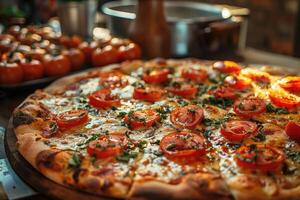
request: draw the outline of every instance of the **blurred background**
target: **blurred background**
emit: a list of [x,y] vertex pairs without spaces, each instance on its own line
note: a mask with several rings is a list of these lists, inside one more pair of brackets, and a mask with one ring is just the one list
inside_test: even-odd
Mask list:
[[[248,19],[248,24],[246,45],[260,50],[292,56],[300,57],[300,17],[299,0],[195,0],[193,1],[215,4],[224,4],[232,6],[236,6],[249,9],[251,14]],[[0,23],[5,25],[20,24],[36,24],[47,23],[49,19],[56,16],[59,0],[0,0]],[[101,13],[101,5],[112,0],[99,0],[97,8],[98,13],[96,20],[97,26],[105,26],[105,22]],[[176,0],[168,0],[171,1],[178,1]]]

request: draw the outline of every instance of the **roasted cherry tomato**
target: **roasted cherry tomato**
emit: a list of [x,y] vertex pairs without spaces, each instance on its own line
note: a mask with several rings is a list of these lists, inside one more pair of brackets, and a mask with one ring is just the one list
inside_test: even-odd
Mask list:
[[215,97],[220,98],[235,100],[237,97],[236,93],[235,92],[232,88],[228,87],[218,87],[220,88],[215,89],[217,90],[211,91],[211,95],[212,93]]
[[239,142],[246,138],[247,138],[256,134],[258,129],[257,125],[253,122],[249,121],[233,120],[234,121],[229,121],[222,125],[220,132],[227,140],[234,142]]
[[286,77],[280,80],[279,83],[280,87],[281,87],[288,91],[297,93],[300,92],[300,77],[298,76],[288,76],[290,77]]
[[147,83],[154,84],[158,84],[166,82],[168,79],[169,70],[167,69],[154,69],[152,70],[147,71],[143,74],[142,79]]
[[199,70],[193,69],[186,69],[181,72],[181,76],[186,79],[192,80],[198,82],[202,82],[206,80],[208,75],[207,76],[207,71],[203,69],[197,69]]
[[74,36],[70,37],[66,36],[61,36],[59,40],[60,44],[61,44],[66,47],[69,48],[75,48],[79,46],[82,41],[82,39],[78,36]]
[[259,82],[265,83],[269,83],[270,81],[270,74],[266,72],[261,71],[261,70],[250,68],[245,68],[247,69],[243,69],[241,73],[242,75],[247,77],[254,81]]
[[147,87],[145,88],[135,88],[133,94],[133,98],[135,99],[147,101],[152,102],[158,101],[161,97],[163,93],[164,92],[160,89],[156,88]]
[[120,101],[117,97],[112,95],[110,89],[101,89],[96,91],[89,96],[89,104],[96,108],[100,108],[105,109],[113,107],[117,107],[121,105]]
[[85,58],[84,54],[81,50],[77,49],[76,49],[72,48],[74,49],[65,50],[61,53],[69,59],[71,64],[71,68],[73,71],[76,70],[80,69],[84,64],[85,62]]
[[195,96],[197,92],[197,87],[193,85],[189,84],[178,84],[174,85],[174,83],[172,86],[167,88],[167,90],[175,95],[176,95],[186,98],[191,98],[195,97]]
[[62,55],[56,55],[58,56],[48,54],[44,56],[43,63],[45,70],[46,75],[51,76],[59,76],[64,75],[70,72],[71,70],[71,66],[70,62],[68,58]]
[[284,153],[280,150],[269,146],[252,144],[247,146],[243,146],[238,149],[236,153],[236,159],[237,163],[240,167],[245,168],[252,170],[271,171],[273,171],[280,167],[284,160]]
[[23,70],[24,75],[24,79],[27,80],[33,80],[41,78],[44,76],[44,72],[45,70],[43,65],[39,60],[23,59],[20,64]]
[[97,159],[102,159],[117,155],[121,153],[124,147],[126,147],[128,142],[125,135],[120,133],[110,133],[109,135],[105,135],[101,136],[95,140],[92,141],[88,144],[87,151],[90,156],[96,156]]
[[220,71],[222,73],[239,73],[241,71],[241,67],[236,63],[232,61],[218,61],[213,64],[213,69]]
[[86,42],[84,42],[79,45],[79,49],[84,53],[85,57],[85,59],[86,63],[91,64],[92,62],[92,54],[95,49],[99,46],[97,42],[95,41],[94,41],[90,43]]
[[119,47],[118,52],[119,55],[118,56],[120,61],[130,60],[137,59],[141,57],[141,51],[140,47],[136,44],[132,43],[127,44],[129,45],[123,45]]
[[151,109],[146,109],[148,110],[140,110],[128,113],[124,118],[125,123],[127,123],[131,129],[136,130],[134,129],[139,129],[151,127],[154,123],[158,121],[160,117],[158,113],[157,113]]
[[57,123],[60,129],[67,129],[72,128],[76,126],[81,125],[87,122],[88,120],[88,115],[87,111],[83,110],[71,110],[60,114],[57,117]]
[[186,158],[200,156],[204,155],[206,151],[205,145],[205,141],[203,137],[194,133],[188,132],[174,132],[167,135],[162,138],[160,144],[160,148],[164,155],[170,158]]
[[127,79],[125,78],[123,73],[119,71],[111,71],[107,72],[101,72],[99,76],[100,80],[99,79],[99,84],[106,88],[113,88],[124,87],[129,84],[128,83]]
[[44,57],[46,53],[46,50],[44,49],[38,48],[34,48],[36,49],[32,49],[28,52],[27,52],[26,56],[27,55],[33,59],[36,60],[40,60],[38,61],[43,62]]
[[97,48],[97,49],[93,51],[92,56],[92,62],[94,67],[98,67],[118,62],[118,51],[113,47],[109,45],[103,48]]
[[14,84],[18,83],[22,81],[24,76],[22,68],[18,63],[13,63],[1,62],[0,65],[0,83],[5,84]]
[[243,77],[227,76],[225,79],[225,84],[229,85],[227,86],[229,87],[233,87],[235,89],[239,90],[243,90],[249,88],[251,85],[251,80],[247,78]]
[[290,121],[285,127],[285,131],[288,136],[293,140],[299,143],[300,143],[300,125],[297,123],[293,121]]
[[300,101],[299,97],[290,93],[283,91],[281,91],[277,89],[271,89],[269,92],[269,97],[272,103],[275,105],[279,107],[283,107],[288,109],[296,107],[298,104],[299,106]]
[[195,128],[203,119],[204,116],[202,108],[196,105],[189,105],[187,106],[175,109],[176,110],[172,111],[171,116],[170,118],[172,123],[177,126],[191,129]]
[[265,112],[266,110],[266,105],[265,101],[256,97],[248,97],[238,101],[235,103],[233,108],[235,113],[243,117],[250,118],[258,115]]

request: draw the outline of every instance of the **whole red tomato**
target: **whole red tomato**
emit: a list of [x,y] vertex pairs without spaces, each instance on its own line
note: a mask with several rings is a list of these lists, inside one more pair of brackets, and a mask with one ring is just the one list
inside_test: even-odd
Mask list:
[[22,68],[24,75],[24,79],[27,80],[33,80],[41,78],[44,76],[44,67],[42,63],[38,60],[27,59],[23,59],[20,64],[20,65]]
[[71,67],[72,71],[77,70],[81,68],[85,62],[85,58],[84,54],[81,50],[77,49],[68,49],[70,50],[65,50],[61,53],[64,55],[69,59],[71,63]]
[[43,61],[44,68],[45,66],[45,71],[46,75],[51,76],[59,76],[64,75],[70,72],[71,70],[71,64],[69,60],[66,56],[60,55],[54,55],[46,54]]
[[21,67],[18,63],[13,63],[1,62],[0,65],[0,83],[3,84],[15,84],[21,82],[23,79],[23,71]]
[[118,53],[117,49],[109,45],[105,47],[101,49],[102,48],[97,48],[92,54],[92,62],[94,67],[98,67],[114,63],[118,62]]

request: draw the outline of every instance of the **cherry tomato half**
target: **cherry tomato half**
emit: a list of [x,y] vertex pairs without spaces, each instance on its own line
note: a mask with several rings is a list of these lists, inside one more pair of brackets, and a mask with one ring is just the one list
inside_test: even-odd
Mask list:
[[191,129],[195,128],[203,119],[204,115],[203,110],[202,108],[196,105],[189,105],[187,106],[175,109],[171,114],[171,118],[170,118],[172,123],[177,126]]
[[112,133],[108,135],[106,135],[100,136],[100,137],[93,141],[92,141],[88,144],[87,151],[90,156],[96,156],[97,159],[102,159],[117,155],[121,153],[123,148],[126,147],[128,142],[125,135],[120,133]]
[[295,77],[288,76],[290,77],[286,77],[280,80],[279,83],[280,87],[281,87],[288,91],[297,93],[300,92],[300,77],[298,76],[293,76]]
[[228,76],[225,79],[225,85],[226,83],[229,87],[233,87],[235,89],[239,90],[243,90],[249,88],[251,85],[251,80],[247,78],[242,77]]
[[218,61],[213,64],[213,69],[220,71],[222,73],[239,73],[241,69],[241,67],[236,63],[232,61]]
[[235,92],[232,88],[226,87],[220,87],[215,90],[210,92],[216,97],[219,98],[221,98],[234,100],[238,97],[237,96]]
[[297,123],[293,121],[290,121],[285,127],[285,131],[288,136],[293,140],[299,143],[300,143],[300,125]]
[[168,87],[167,90],[175,95],[176,95],[186,98],[191,98],[195,97],[195,96],[197,92],[197,87],[193,85],[189,84],[179,84],[181,85],[177,85],[175,86],[173,85],[172,87]]
[[63,129],[67,129],[72,128],[76,126],[81,125],[87,122],[88,120],[88,115],[87,111],[83,110],[71,110],[60,114],[57,117],[57,123],[59,127],[59,128]]
[[205,148],[205,141],[203,137],[194,133],[188,132],[174,132],[165,136],[161,139],[160,146],[161,151],[165,154],[165,156],[172,158],[185,158],[204,155],[206,151]]
[[99,84],[106,88],[113,88],[124,87],[129,84],[128,83],[127,79],[124,76],[124,74],[118,71],[111,71],[107,72],[103,72],[99,74],[99,78],[100,78]]
[[247,76],[246,77],[251,79],[252,80],[257,82],[268,83],[270,82],[270,74],[266,72],[262,71],[258,69],[250,68],[245,68],[247,69],[243,69],[241,73],[243,76]]
[[234,121],[229,121],[222,125],[220,132],[227,140],[234,142],[238,142],[243,140],[244,139],[256,134],[258,129],[257,125],[254,122],[237,120],[232,120]]
[[296,107],[298,104],[299,106],[300,101],[299,97],[296,96],[290,93],[283,91],[281,91],[277,89],[271,89],[269,92],[269,97],[272,103],[277,106],[280,107],[286,108],[288,109]]
[[117,107],[121,105],[120,101],[116,96],[112,96],[111,94],[111,90],[109,89],[100,89],[91,94],[88,98],[89,98],[89,104],[94,107],[96,108],[100,108],[105,109],[113,107]]
[[152,102],[158,101],[161,97],[163,93],[164,92],[160,89],[148,87],[144,88],[135,88],[133,94],[133,98],[135,99],[147,101]]
[[276,170],[283,162],[284,160],[284,154],[281,150],[268,146],[251,144],[253,145],[244,146],[240,147],[237,151],[236,161],[239,166],[243,168],[246,168],[251,170],[272,171]]
[[235,103],[233,108],[235,113],[243,117],[250,118],[258,115],[265,112],[266,110],[266,105],[265,101],[256,97],[248,97],[238,101]]
[[128,113],[124,118],[125,123],[127,123],[131,129],[136,130],[134,129],[139,129],[151,127],[154,123],[158,121],[160,117],[158,113],[157,113],[151,109],[146,109],[148,110],[140,110],[133,112]]
[[154,84],[158,84],[166,82],[168,79],[169,70],[167,69],[156,69],[148,71],[147,72],[143,74],[142,79],[147,83]]
[[198,82],[202,82],[206,80],[208,76],[207,73],[207,71],[203,69],[197,69],[199,70],[193,69],[186,69],[188,70],[184,70],[181,72],[181,76],[186,79],[192,80]]

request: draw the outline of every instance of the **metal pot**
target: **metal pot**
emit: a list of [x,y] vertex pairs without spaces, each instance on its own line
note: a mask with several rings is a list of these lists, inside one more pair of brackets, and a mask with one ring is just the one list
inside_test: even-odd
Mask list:
[[97,5],[97,1],[95,0],[86,0],[88,1],[75,2],[69,1],[71,2],[64,2],[59,5],[58,12],[59,19],[62,33],[68,35],[77,35],[81,36],[85,38],[88,38],[92,36],[95,20]]
[[[182,1],[165,1],[165,11],[167,19],[171,32],[171,41],[172,57],[185,57],[189,56],[198,57],[205,57],[205,55],[223,50],[227,48],[234,49],[238,48],[240,23],[233,20],[232,16],[229,10],[221,7],[203,3]],[[128,37],[128,33],[130,24],[135,18],[135,13],[136,1],[117,1],[104,4],[102,8],[103,12],[107,17],[107,25],[113,35],[120,37]]]

